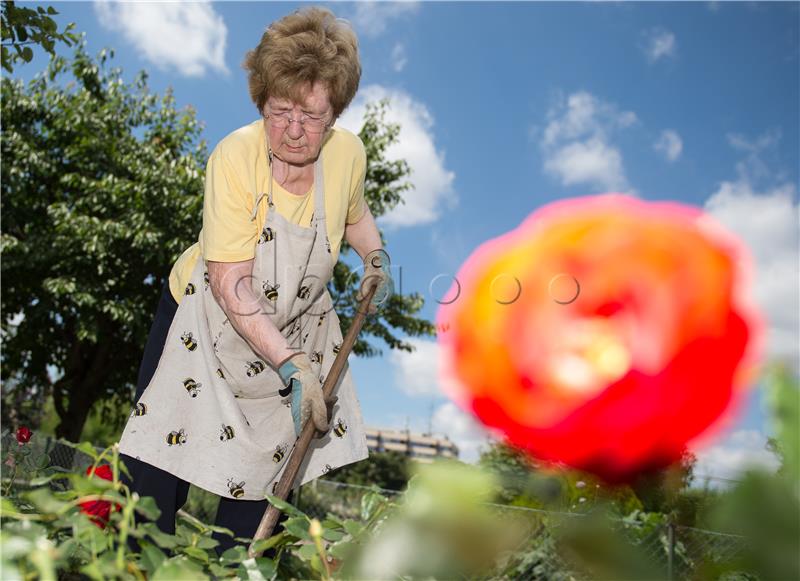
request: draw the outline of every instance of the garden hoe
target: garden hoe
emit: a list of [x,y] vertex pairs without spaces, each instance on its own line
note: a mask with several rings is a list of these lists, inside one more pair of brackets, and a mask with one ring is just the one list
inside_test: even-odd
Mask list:
[[[332,405],[335,401],[334,389],[338,385],[340,376],[343,370],[353,346],[364,323],[371,300],[377,289],[377,279],[360,302],[357,312],[347,333],[343,340],[342,346],[329,371],[323,385],[323,394],[328,406],[330,420]],[[314,423],[309,419],[305,424],[298,439],[276,488],[274,495],[282,500],[286,500],[306,455],[315,431]],[[248,551],[249,556],[254,558],[261,556],[261,551],[254,551],[253,547],[258,540],[270,537],[280,515],[280,510],[270,504],[264,514]]]

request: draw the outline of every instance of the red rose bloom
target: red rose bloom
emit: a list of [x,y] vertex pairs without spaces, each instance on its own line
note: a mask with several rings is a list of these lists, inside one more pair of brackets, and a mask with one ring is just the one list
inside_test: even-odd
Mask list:
[[[90,518],[99,528],[104,528],[109,521],[112,503],[109,501],[100,501],[96,500],[80,503],[80,510]],[[113,480],[113,473],[110,465],[100,465],[94,471],[94,475],[109,481]],[[86,473],[88,476],[92,476],[92,466],[88,466]],[[116,504],[116,510],[121,510],[120,504]]]
[[19,444],[24,444],[30,441],[32,435],[32,431],[26,426],[21,426],[16,432],[16,438]]
[[762,322],[749,303],[746,254],[741,244],[700,210],[675,203],[655,203],[613,194],[554,203],[536,212],[515,231],[482,245],[465,263],[437,316],[437,327],[449,330],[438,335],[443,357],[443,387],[456,402],[513,445],[542,460],[563,463],[615,482],[628,480],[641,471],[662,468],[678,460],[688,444],[710,431],[752,378]]

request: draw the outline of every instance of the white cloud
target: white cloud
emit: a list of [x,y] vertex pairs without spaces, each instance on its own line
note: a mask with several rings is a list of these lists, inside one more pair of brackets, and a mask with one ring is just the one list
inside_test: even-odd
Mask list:
[[481,447],[485,447],[487,443],[493,440],[490,434],[471,416],[463,411],[450,401],[440,406],[435,412],[432,420],[433,432],[445,435],[459,447],[459,459],[465,462],[474,463],[479,459]]
[[667,129],[662,132],[659,138],[654,144],[654,149],[658,152],[662,153],[668,161],[673,162],[679,158],[682,152],[683,144],[681,137],[676,131]]
[[702,450],[696,450],[697,461],[694,471],[696,476],[695,484],[704,485],[706,480],[704,476],[714,477],[722,480],[709,479],[709,486],[719,486],[725,483],[724,479],[738,480],[747,469],[761,469],[773,472],[779,467],[780,461],[774,453],[766,449],[767,438],[764,434],[756,430],[738,430],[733,432],[725,439],[717,444]]
[[622,157],[619,150],[596,138],[583,142],[572,143],[560,149],[547,159],[544,166],[545,170],[560,177],[563,185],[572,185],[584,183],[598,184],[609,190],[621,190],[627,188],[627,182],[624,175]]
[[380,1],[364,1],[355,4],[355,12],[352,19],[358,33],[371,37],[377,37],[385,31],[389,21],[416,13],[419,8],[419,3],[415,1],[388,2]]
[[407,342],[413,345],[415,350],[411,352],[392,350],[389,355],[389,362],[394,366],[395,382],[406,394],[413,396],[441,396],[437,371],[439,363],[439,345],[434,341],[424,340],[408,337]]
[[545,171],[560,180],[563,185],[574,185],[585,184],[607,190],[622,191],[630,190],[625,173],[623,158],[620,150],[611,144],[611,137],[615,132],[632,126],[638,122],[636,114],[630,111],[620,111],[612,104],[603,101],[587,92],[582,91],[573,94],[556,104],[548,113],[548,122],[540,142],[543,155]]
[[94,5],[96,15],[101,25],[110,30],[121,33],[124,38],[133,45],[143,58],[162,70],[174,70],[183,75],[193,77],[203,76],[209,70],[214,70],[227,74],[228,70],[225,64],[225,52],[227,29],[222,17],[216,13],[210,2],[109,2],[105,0],[97,0]]
[[[434,341],[410,338],[406,340],[415,347],[415,351],[410,353],[394,350],[389,355],[389,361],[394,368],[394,382],[408,395],[416,397],[441,397],[445,394],[441,387],[442,375],[440,371],[441,362],[439,345]],[[459,447],[459,458],[466,462],[473,462],[478,459],[480,447],[486,443],[491,434],[475,419],[451,402],[445,402],[438,407],[431,418],[431,429],[436,434],[445,435]]]
[[758,155],[762,150],[776,144],[776,139],[763,137],[752,145],[741,138],[732,139],[731,143],[735,148],[749,152],[750,158],[737,165],[738,177],[735,181],[724,181],[705,203],[705,209],[730,230],[739,236],[749,248],[755,263],[753,295],[768,320],[767,352],[770,357],[787,360],[796,370],[800,370],[800,282],[800,207],[797,202],[797,189],[793,183],[785,182],[762,188],[756,186],[760,176],[766,176],[767,168]]
[[392,65],[395,72],[401,72],[405,67],[408,61],[406,52],[405,47],[402,43],[397,43],[393,48],[391,56],[392,60]]
[[434,119],[424,104],[415,100],[406,92],[377,85],[371,85],[361,90],[355,101],[339,119],[338,124],[356,133],[362,128],[366,104],[388,98],[391,102],[386,114],[386,122],[398,123],[401,127],[397,142],[387,149],[386,156],[389,160],[405,159],[409,164],[411,171],[409,179],[414,188],[403,193],[404,202],[378,219],[380,224],[390,226],[411,226],[435,222],[445,208],[454,208],[458,200],[453,188],[455,173],[445,168],[445,154],[436,148],[433,131]]
[[677,49],[675,35],[671,32],[662,28],[655,28],[645,31],[645,43],[643,49],[647,58],[650,63],[654,63],[660,59],[674,56]]

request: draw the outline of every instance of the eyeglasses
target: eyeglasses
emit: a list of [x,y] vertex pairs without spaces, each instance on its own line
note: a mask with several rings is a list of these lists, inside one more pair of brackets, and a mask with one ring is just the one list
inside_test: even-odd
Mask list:
[[269,110],[266,116],[275,128],[283,129],[288,127],[293,122],[298,122],[307,133],[322,133],[328,126],[329,120],[325,117],[316,117],[303,113],[299,119],[292,119],[290,111],[280,111],[276,112]]

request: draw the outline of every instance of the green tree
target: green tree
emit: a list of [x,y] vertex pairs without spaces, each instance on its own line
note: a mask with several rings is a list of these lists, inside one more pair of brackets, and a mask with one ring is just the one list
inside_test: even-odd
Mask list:
[[[373,215],[377,218],[402,203],[402,193],[413,187],[406,179],[411,172],[406,160],[387,160],[386,149],[398,140],[400,125],[384,121],[386,112],[390,105],[387,99],[374,103],[367,104],[364,123],[359,135],[365,147],[367,158],[367,167],[365,185],[365,198]],[[382,307],[376,315],[368,317],[352,351],[358,355],[372,356],[382,353],[378,347],[366,338],[370,336],[379,338],[391,348],[410,352],[414,349],[411,344],[402,340],[394,333],[392,328],[400,330],[408,336],[434,336],[435,328],[432,323],[416,316],[424,305],[424,298],[418,293],[403,294],[396,285],[396,292]],[[329,287],[336,302],[335,308],[344,334],[350,326],[358,305],[356,299],[361,270],[351,268],[341,258],[335,266],[332,280]],[[341,247],[341,256],[345,258],[352,249],[343,239]],[[393,275],[398,278],[396,270]]]
[[[162,99],[148,90],[146,73],[140,73],[130,85],[123,83],[120,69],[107,66],[114,53],[103,50],[94,61],[80,44],[72,61],[58,56],[26,86],[19,79],[2,79],[2,193],[3,355],[4,399],[29,408],[30,416],[40,411],[45,397],[52,393],[60,422],[55,435],[76,441],[93,402],[111,399],[126,409],[154,309],[170,264],[197,233],[201,209],[206,146],[199,138],[201,129],[191,108],[178,112],[170,91]],[[75,81],[63,86],[60,78],[70,72]]]
[[[2,331],[4,346],[0,367],[3,378],[3,416],[36,424],[50,394],[60,421],[55,436],[77,441],[93,404],[110,420],[129,406],[144,345],[161,288],[175,259],[194,241],[201,226],[203,183],[207,149],[192,108],[177,111],[171,89],[162,98],[150,92],[144,71],[126,85],[118,68],[109,68],[113,52],[104,50],[92,59],[80,43],[72,60],[54,56],[46,69],[27,84],[7,77],[2,80],[2,235],[0,247],[3,256]],[[376,217],[397,204],[408,185],[401,181],[408,172],[407,163],[385,161],[384,151],[397,137],[398,127],[383,123],[383,103],[370,107],[362,134],[369,157],[366,197]],[[368,318],[364,333],[383,339],[391,348],[412,349],[394,336],[392,327],[410,335],[433,334],[433,325],[414,316],[423,307],[423,299],[416,295],[394,296],[379,314]],[[340,261],[331,284],[345,331],[353,318],[359,275]],[[371,356],[380,350],[362,338],[354,352]],[[65,84],[62,77],[75,79]]]
[[74,27],[74,23],[70,23],[60,33],[55,22],[50,16],[59,14],[52,6],[31,8],[17,6],[14,1],[3,1],[1,13],[2,45],[2,66],[7,72],[12,73],[14,64],[19,61],[30,62],[33,57],[32,45],[39,45],[53,56],[56,41],[62,41],[69,46],[78,41],[78,36],[71,32]]
[[390,490],[402,490],[406,487],[410,474],[410,461],[408,457],[397,451],[371,452],[369,457],[359,462],[342,467],[327,474],[324,479],[351,484],[368,486],[373,485]]

